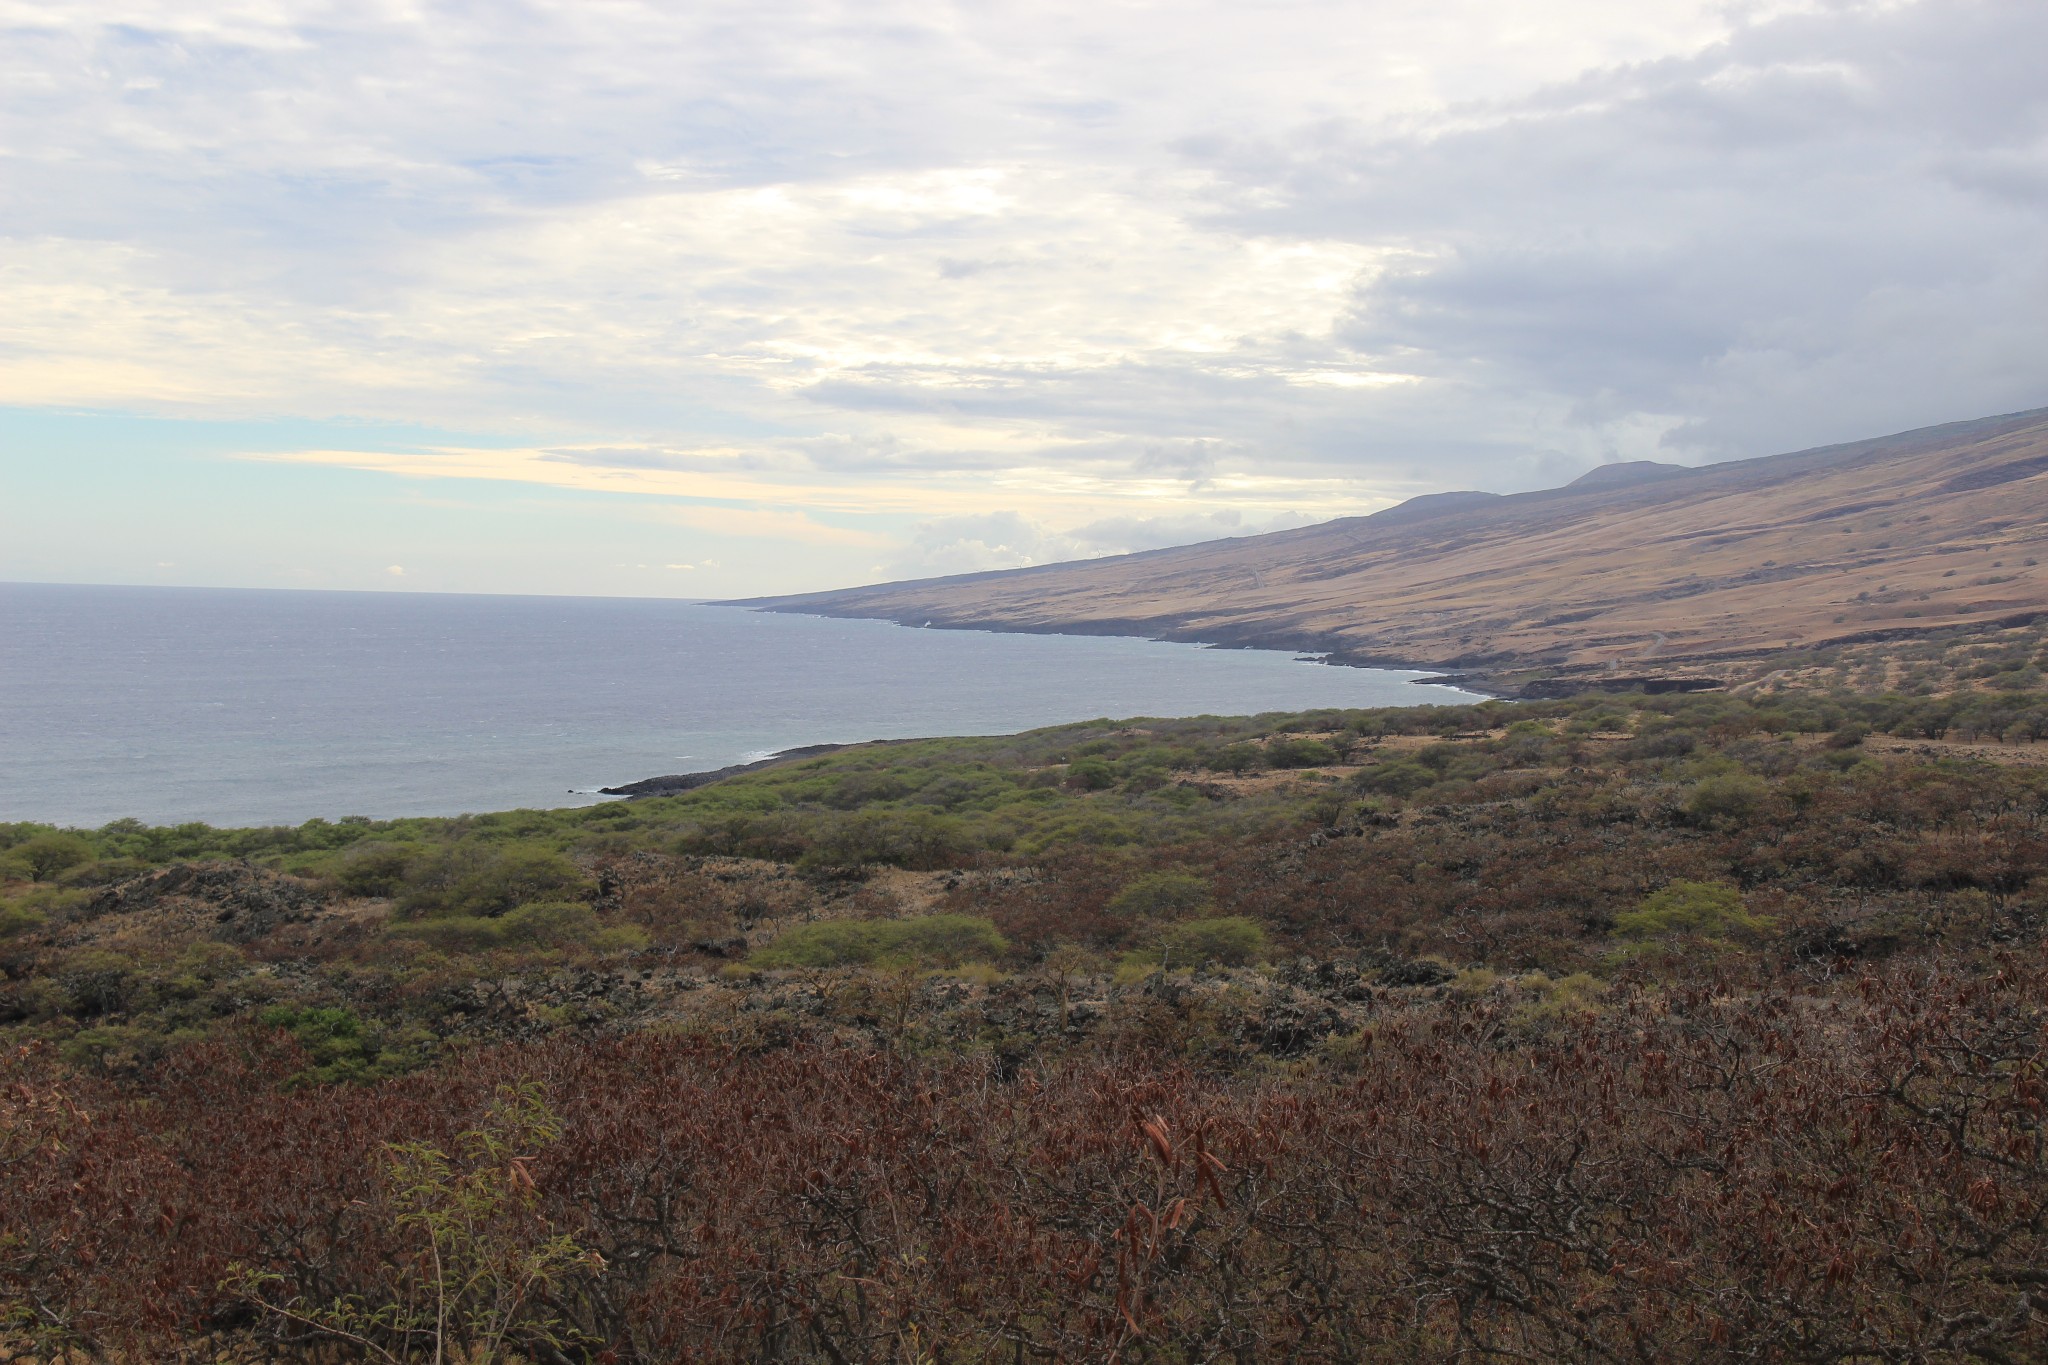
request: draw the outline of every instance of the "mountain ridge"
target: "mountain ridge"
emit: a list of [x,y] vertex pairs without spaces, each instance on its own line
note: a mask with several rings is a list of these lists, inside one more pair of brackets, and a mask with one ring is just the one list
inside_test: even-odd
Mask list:
[[1096,559],[741,601],[754,609],[884,619],[957,628],[1149,636],[1214,644],[1316,650],[1343,662],[1451,671],[1507,691],[1541,674],[1588,680],[1762,656],[1793,649],[1957,626],[1996,626],[2048,612],[2048,483],[2048,407],[1780,454],[1691,467],[1642,462],[1605,466],[1561,487],[1508,495],[1458,491],[1425,495],[1377,512],[1288,530]]

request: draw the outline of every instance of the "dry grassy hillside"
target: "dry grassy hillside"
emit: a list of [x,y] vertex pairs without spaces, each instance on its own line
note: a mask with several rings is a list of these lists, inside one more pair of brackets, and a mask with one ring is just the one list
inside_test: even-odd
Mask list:
[[1609,466],[1565,488],[1510,496],[1455,494],[1420,498],[1378,514],[1291,531],[1099,560],[754,601],[764,609],[1007,630],[1137,634],[1208,642],[1331,650],[1346,659],[1458,670],[1491,677],[1665,675],[1712,669],[1714,663],[1887,633],[2014,622],[2048,611],[2048,409],[2044,409],[1828,448],[1691,469],[1657,465]]

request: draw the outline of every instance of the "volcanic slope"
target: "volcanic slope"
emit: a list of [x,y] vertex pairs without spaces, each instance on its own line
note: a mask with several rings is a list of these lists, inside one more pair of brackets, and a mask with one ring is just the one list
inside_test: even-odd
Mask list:
[[749,601],[757,609],[1012,631],[1127,634],[1224,644],[1328,651],[1344,661],[1445,669],[1483,677],[1671,675],[1726,660],[1952,626],[1990,627],[2048,612],[2048,483],[2048,408],[1836,446],[1695,468],[1640,462],[1602,467],[1563,488],[1506,496],[1472,492],[1428,495],[1373,514],[1293,530],[1109,558]]

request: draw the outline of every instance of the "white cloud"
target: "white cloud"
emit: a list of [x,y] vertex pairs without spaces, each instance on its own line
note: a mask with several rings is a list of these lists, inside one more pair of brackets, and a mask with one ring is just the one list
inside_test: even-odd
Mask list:
[[1538,96],[1471,110],[1449,126],[1398,137],[1359,127],[1217,150],[1220,220],[1241,230],[1414,248],[1401,265],[1363,282],[1340,335],[1363,359],[1424,377],[1437,395],[1465,394],[1479,412],[1537,405],[1557,435],[1607,433],[1619,449],[1723,457],[2037,405],[2048,391],[2048,94],[2031,55],[2048,47],[2048,9],[2000,0],[1838,7],[1749,28],[1702,54],[1591,75]]
[[898,576],[936,575],[1011,568],[1105,556],[1308,525],[1317,518],[1293,512],[1254,520],[1229,510],[1203,515],[1107,518],[1065,531],[1055,530],[1015,510],[971,516],[939,518],[919,524],[912,533],[907,551],[894,564],[878,566],[876,571]]
[[340,8],[309,0],[92,0],[62,8],[0,2],[0,402],[188,414],[413,421],[505,438],[401,453],[309,448],[270,456],[420,477],[495,479],[680,500],[689,525],[809,547],[875,546],[906,567],[1037,562],[1373,508],[1418,491],[1549,483],[1603,459],[1744,454],[2048,401],[2048,97],[2036,73],[2048,12],[2027,0],[1722,5],[1719,0],[1444,0],[950,4],[927,0],[497,6],[394,0]]

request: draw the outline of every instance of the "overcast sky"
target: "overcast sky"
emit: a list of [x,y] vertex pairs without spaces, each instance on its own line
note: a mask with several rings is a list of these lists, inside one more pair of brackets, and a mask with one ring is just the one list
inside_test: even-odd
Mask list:
[[1608,459],[1706,462],[2048,404],[2048,12],[2041,0],[1745,4],[1663,0],[1397,0],[627,3],[0,0],[0,579],[717,596],[799,589],[1120,551],[1361,513],[1423,491],[1547,487]]

